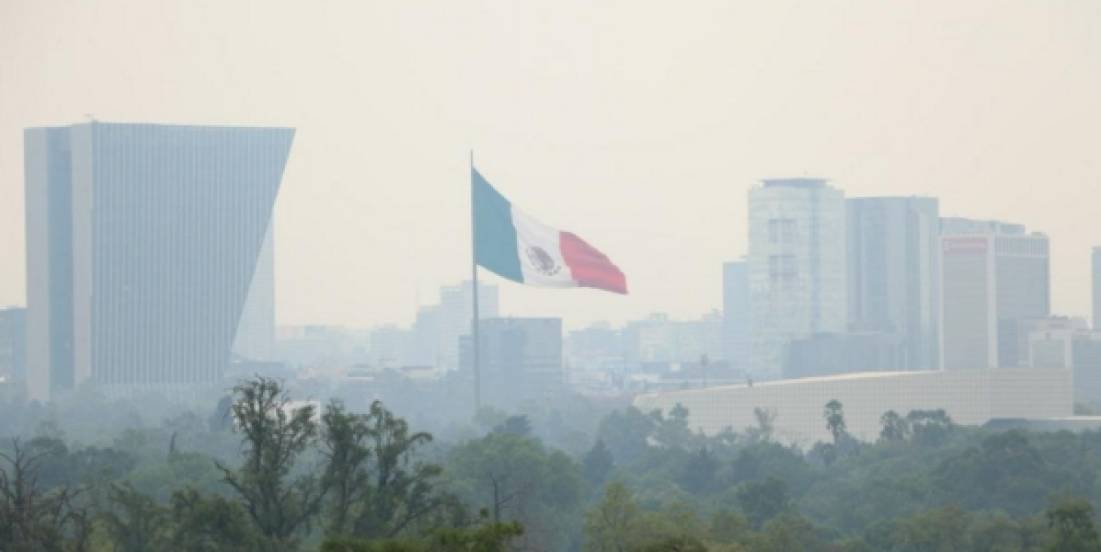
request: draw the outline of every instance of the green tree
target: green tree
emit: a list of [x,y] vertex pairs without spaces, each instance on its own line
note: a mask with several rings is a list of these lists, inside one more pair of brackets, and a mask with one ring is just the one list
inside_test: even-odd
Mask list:
[[715,483],[719,465],[718,461],[706,447],[702,447],[697,451],[689,456],[681,469],[678,479],[679,485],[685,490],[694,494],[702,494],[715,490]]
[[1046,513],[1049,527],[1054,534],[1054,541],[1048,549],[1053,552],[1096,552],[1101,551],[1101,540],[1094,522],[1094,510],[1088,501],[1082,499],[1066,498],[1049,508]]
[[910,428],[913,442],[920,445],[930,447],[936,447],[945,443],[955,428],[954,424],[950,416],[942,409],[935,410],[913,410],[907,414],[906,419]]
[[747,483],[737,490],[736,496],[746,516],[754,527],[759,527],[765,522],[790,509],[791,504],[786,482],[775,477],[769,477],[763,481]]
[[688,425],[690,411],[678,402],[669,412],[667,416],[663,416],[660,410],[656,410],[650,414],[656,422],[653,438],[656,443],[663,447],[677,449],[687,448],[693,440],[693,435]]
[[392,537],[398,535],[408,527],[443,505],[446,499],[436,488],[435,483],[443,471],[439,465],[415,461],[417,448],[432,441],[432,436],[424,432],[411,432],[406,421],[390,412],[378,401],[374,401],[364,419],[372,461],[369,483],[354,519],[353,535],[369,537]]
[[115,552],[145,552],[163,549],[165,535],[168,519],[168,512],[151,498],[138,492],[130,484],[112,485],[109,496],[111,508],[103,514],[102,519],[113,541]]
[[639,461],[650,448],[649,441],[657,426],[657,422],[654,417],[645,415],[635,407],[629,407],[621,411],[614,411],[603,418],[598,426],[597,437],[605,443],[617,463],[625,466]]
[[315,478],[307,474],[291,479],[290,475],[298,456],[313,444],[318,432],[314,407],[310,405],[292,408],[290,399],[277,380],[260,377],[240,384],[234,388],[233,415],[237,430],[241,432],[244,461],[238,469],[231,469],[218,464],[225,480],[245,504],[246,510],[260,532],[267,538],[281,546],[292,546],[296,533],[305,529],[320,507],[322,494]]
[[769,521],[762,530],[753,540],[750,549],[756,552],[787,552],[791,551],[810,552],[825,552],[833,550],[828,540],[819,529],[803,517],[790,513],[785,513]]
[[322,430],[321,437],[322,453],[327,460],[322,482],[327,498],[327,509],[326,531],[329,535],[340,536],[348,533],[354,513],[353,509],[364,497],[370,483],[368,469],[372,451],[368,445],[369,429],[362,416],[347,412],[342,402],[334,400],[327,405],[322,416]]
[[843,412],[843,407],[840,401],[833,399],[826,404],[823,411],[823,417],[825,420],[827,428],[830,432],[835,446],[839,446],[842,438],[846,433],[846,425]]
[[76,500],[82,491],[64,486],[45,491],[39,482],[43,462],[52,451],[40,449],[35,451],[23,446],[18,440],[13,440],[11,454],[0,453],[0,458],[5,464],[0,470],[0,550],[15,552],[76,552],[86,550],[91,530],[90,515]]
[[508,523],[502,524],[488,523],[476,526],[456,528],[442,528],[432,531],[426,536],[418,538],[386,539],[335,538],[326,540],[321,547],[321,552],[503,552],[509,549],[509,543],[524,532],[518,523]]
[[904,441],[909,437],[910,431],[909,425],[906,419],[893,410],[889,410],[882,415],[880,419],[881,428],[880,437],[880,441],[895,442]]
[[774,424],[777,414],[774,410],[765,408],[754,407],[754,415],[756,422],[756,426],[747,429],[746,434],[749,443],[770,442],[774,431]]
[[500,424],[495,427],[493,431],[498,432],[509,433],[524,437],[531,436],[532,430],[530,421],[527,416],[520,415],[516,416],[509,416]]
[[627,552],[631,549],[632,539],[636,532],[640,514],[640,510],[630,490],[622,482],[614,481],[605,488],[603,497],[599,503],[586,514],[584,530],[585,534],[585,550],[595,552]]
[[493,523],[519,522],[524,528],[524,534],[520,539],[520,546],[531,546],[536,542],[542,548],[559,549],[566,546],[580,528],[581,480],[580,466],[564,453],[547,449],[536,440],[506,433],[490,433],[481,439],[467,442],[452,451],[448,463],[453,486],[466,502],[486,509]]
[[175,492],[170,501],[170,514],[173,521],[168,536],[168,549],[174,552],[252,552],[257,550],[274,549],[274,545],[257,533],[248,515],[240,505],[217,495],[203,495],[191,487]]
[[582,466],[585,479],[588,484],[593,488],[598,488],[602,485],[614,466],[614,458],[602,439],[598,439],[590,451],[584,457],[582,461]]

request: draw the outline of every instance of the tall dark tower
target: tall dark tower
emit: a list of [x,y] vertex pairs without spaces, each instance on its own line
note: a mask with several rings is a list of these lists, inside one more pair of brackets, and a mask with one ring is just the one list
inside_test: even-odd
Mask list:
[[43,400],[86,381],[113,391],[217,383],[230,360],[230,353],[265,238],[294,133],[293,129],[90,123],[64,127],[27,129],[25,134],[28,306],[28,388],[31,398]]

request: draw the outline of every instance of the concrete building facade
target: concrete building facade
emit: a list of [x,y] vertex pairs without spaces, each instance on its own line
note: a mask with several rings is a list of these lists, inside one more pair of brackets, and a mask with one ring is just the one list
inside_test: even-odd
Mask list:
[[954,218],[946,218],[941,220],[941,278],[942,300],[941,319],[942,367],[949,370],[1016,367],[1022,363],[1019,353],[1019,328],[1021,320],[1043,318],[1050,315],[1049,239],[1043,234],[1026,232],[1022,225]]
[[835,399],[842,403],[848,432],[858,439],[869,441],[877,439],[881,428],[880,417],[890,409],[904,416],[910,411],[943,409],[959,425],[982,425],[995,419],[1037,419],[1070,417],[1073,413],[1072,374],[1070,370],[1025,369],[924,371],[858,373],[832,376],[647,394],[636,397],[634,405],[645,412],[657,409],[667,413],[678,404],[689,410],[689,428],[713,435],[729,428],[739,432],[757,426],[756,408],[773,414],[774,440],[807,448],[818,442],[829,442],[832,438],[822,418],[823,405]]

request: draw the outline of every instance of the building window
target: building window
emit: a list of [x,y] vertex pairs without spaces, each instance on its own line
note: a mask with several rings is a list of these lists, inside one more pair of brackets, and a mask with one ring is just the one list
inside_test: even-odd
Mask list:
[[795,230],[796,232],[795,220],[790,218],[776,218],[768,220],[768,224],[769,242],[773,244],[787,244],[794,243],[795,239]]
[[798,275],[795,258],[793,255],[771,255],[769,258],[769,281],[773,288],[788,289],[793,287]]

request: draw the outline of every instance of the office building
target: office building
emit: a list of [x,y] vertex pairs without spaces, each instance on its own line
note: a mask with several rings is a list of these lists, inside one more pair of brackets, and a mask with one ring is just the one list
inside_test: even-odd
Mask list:
[[12,384],[20,387],[24,386],[25,370],[25,354],[26,332],[25,318],[26,312],[25,308],[8,307],[0,309],[0,382]]
[[1091,261],[1092,298],[1092,323],[1094,329],[1101,330],[1101,247],[1094,247],[1092,251]]
[[844,194],[821,179],[796,178],[765,181],[749,191],[749,240],[748,275],[752,313],[751,361],[750,374],[757,379],[779,378],[790,341],[819,333],[838,333],[847,330],[846,223]]
[[939,233],[939,209],[937,199],[920,197],[870,197],[847,199],[848,287],[848,320],[850,328],[856,332],[872,332],[897,335],[904,349],[900,364],[880,367],[876,369],[936,369],[939,364],[939,308],[940,304],[938,239]]
[[1029,327],[1027,339],[1027,358],[1031,368],[1057,370],[1071,370],[1073,375],[1074,400],[1093,408],[1101,407],[1101,332],[1090,330],[1083,319],[1060,317],[1032,321]]
[[942,295],[941,323],[942,365],[946,370],[957,370],[1016,367],[1021,363],[1019,327],[1021,320],[1047,317],[1050,313],[1049,256],[1047,236],[1037,233],[1027,233],[1023,225],[945,217],[941,222],[942,277],[941,281]]
[[783,378],[790,379],[822,376],[856,372],[897,371],[908,369],[907,358],[909,350],[905,339],[899,333],[865,331],[836,334],[819,334],[791,341],[784,365]]
[[564,349],[566,361],[571,373],[580,372],[594,372],[608,374],[622,374],[625,370],[625,365],[623,353],[623,331],[613,328],[606,322],[592,324],[585,328],[568,332],[564,344]]
[[722,358],[726,360],[731,369],[744,372],[749,366],[750,348],[751,308],[748,275],[748,262],[744,259],[739,261],[723,263],[723,285]]
[[[460,363],[459,352],[459,337],[471,333],[473,314],[473,284],[469,281],[465,281],[458,285],[441,287],[438,324],[440,340],[439,353],[440,364],[439,368],[444,372],[457,369]],[[484,319],[496,318],[498,314],[498,288],[494,285],[479,284],[479,318]]]
[[429,366],[434,368],[436,372],[440,374],[440,352],[442,345],[441,341],[440,314],[441,309],[439,305],[421,306],[418,310],[412,330],[413,347],[411,354],[410,363],[419,366]]
[[[482,318],[479,330],[481,388],[483,404],[501,408],[511,407],[527,402],[547,402],[564,392],[565,380],[562,358],[562,326],[560,318],[510,318]],[[473,371],[472,341],[469,334],[460,339],[461,362],[465,374]]]
[[272,361],[275,355],[275,299],[274,276],[274,243],[272,221],[269,221],[268,228],[261,248],[242,312],[232,350],[235,359],[262,362]]
[[993,420],[1011,419],[1026,420],[1065,418],[1073,415],[1072,375],[1070,370],[1008,368],[1001,370],[921,371],[856,373],[822,377],[718,386],[701,389],[666,391],[636,396],[633,405],[645,412],[657,409],[667,413],[679,404],[689,411],[688,427],[712,436],[728,429],[741,432],[758,426],[755,409],[774,413],[772,438],[779,442],[809,448],[818,442],[830,442],[832,438],[822,418],[823,407],[833,399],[843,404],[847,432],[858,440],[875,441],[881,429],[880,417],[890,409],[903,416],[914,410],[944,410],[956,424],[979,427]]
[[270,225],[272,211],[294,134],[294,129],[91,123],[61,127],[25,130],[27,277],[28,387],[32,398],[45,399],[88,381],[110,394],[153,389],[173,389],[218,383],[227,366]]

